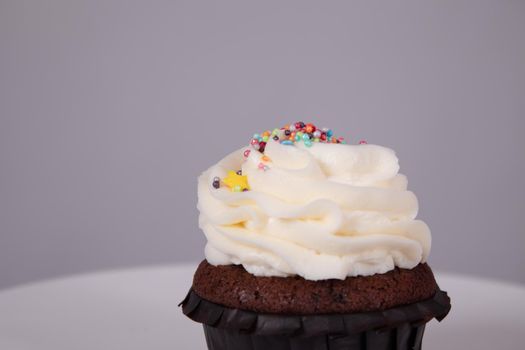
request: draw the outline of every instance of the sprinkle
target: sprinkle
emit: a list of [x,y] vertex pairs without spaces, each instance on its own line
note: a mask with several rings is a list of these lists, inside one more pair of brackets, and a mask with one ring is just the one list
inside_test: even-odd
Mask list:
[[304,142],[305,141],[309,141],[310,140],[310,136],[307,134],[303,134],[302,138]]
[[307,147],[311,147],[312,145],[312,143],[309,139],[304,141],[304,145]]
[[253,139],[259,139],[260,138],[260,134],[256,133],[253,135]]
[[310,134],[311,133],[315,131],[315,126],[312,124],[306,124],[306,132]]
[[234,185],[234,187],[232,189],[233,192],[242,192],[243,190],[240,185]]
[[361,144],[367,144],[367,141],[365,140],[360,140],[362,141],[359,141],[359,144],[363,145]]
[[281,144],[286,145],[291,145],[295,144],[291,141],[287,140],[283,141],[282,140]]
[[314,131],[313,134],[314,138],[319,138],[321,136],[321,132],[318,130]]
[[238,175],[242,175],[242,170],[239,170],[235,173]]
[[264,151],[266,146],[266,142],[260,142],[259,145],[259,150],[262,154]]
[[267,142],[269,140],[269,136],[268,135],[264,135],[266,136],[263,136],[262,140],[264,141],[262,142]]
[[215,189],[219,189],[220,187],[220,178],[218,177],[214,177],[212,185]]
[[250,149],[246,149],[243,154],[245,158],[248,158],[250,154],[251,150]]
[[269,170],[269,167],[263,163],[259,163],[258,166],[259,169],[265,171]]
[[265,155],[261,157],[261,161],[262,160],[265,162],[269,162],[272,160],[267,156]]
[[[231,190],[235,192],[239,192],[243,190],[244,189],[249,189],[248,181],[247,180],[247,176],[237,174],[235,171],[228,171],[228,172],[227,176],[223,179],[223,181]],[[239,188],[239,191],[235,191],[236,186],[240,187]]]

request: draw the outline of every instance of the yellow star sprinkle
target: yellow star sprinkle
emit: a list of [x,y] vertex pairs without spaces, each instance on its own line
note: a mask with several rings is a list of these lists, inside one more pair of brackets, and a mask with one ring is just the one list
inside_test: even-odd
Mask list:
[[223,179],[223,181],[229,188],[230,186],[231,191],[237,192],[241,192],[246,189],[250,190],[249,189],[249,184],[248,186],[247,176],[242,175],[238,175],[235,171],[228,171],[228,175]]

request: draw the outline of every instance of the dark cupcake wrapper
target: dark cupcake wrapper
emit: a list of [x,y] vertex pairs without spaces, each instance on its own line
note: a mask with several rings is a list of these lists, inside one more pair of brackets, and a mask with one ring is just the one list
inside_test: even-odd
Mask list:
[[324,350],[421,350],[422,341],[425,325],[415,326],[404,324],[393,329],[381,331],[371,331],[352,334],[329,334],[309,337],[278,335],[262,335],[243,334],[234,330],[218,328],[204,325],[204,330],[209,350]]
[[345,314],[293,315],[263,314],[250,311],[225,307],[202,298],[191,289],[181,304],[184,314],[195,321],[203,324],[209,350],[260,350],[264,349],[293,350],[299,349],[308,350],[358,349],[363,350],[397,350],[420,349],[425,325],[429,321],[435,317],[439,322],[447,315],[451,307],[449,298],[446,292],[438,290],[432,298],[382,311]]

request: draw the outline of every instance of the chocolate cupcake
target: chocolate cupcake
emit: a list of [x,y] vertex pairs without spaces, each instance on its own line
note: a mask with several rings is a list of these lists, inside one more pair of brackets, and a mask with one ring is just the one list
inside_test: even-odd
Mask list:
[[426,264],[431,242],[430,230],[424,222],[416,219],[418,204],[415,195],[407,189],[407,178],[399,173],[398,160],[393,150],[361,141],[358,145],[350,145],[327,129],[318,129],[314,125],[299,122],[253,136],[249,146],[232,153],[200,176],[198,189],[200,217],[200,226],[208,240],[205,251],[206,258],[197,269],[191,289],[182,303],[184,313],[192,319],[203,324],[209,349],[399,349],[420,349],[425,324],[434,317],[441,321],[450,309],[450,299],[437,285],[430,267]]

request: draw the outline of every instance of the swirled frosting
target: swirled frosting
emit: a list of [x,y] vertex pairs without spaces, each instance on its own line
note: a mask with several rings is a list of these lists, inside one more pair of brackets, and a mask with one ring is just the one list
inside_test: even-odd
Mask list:
[[[198,208],[200,212],[199,223],[207,238],[205,253],[207,261],[214,265],[242,264],[247,271],[258,276],[285,276],[298,275],[310,280],[344,279],[348,276],[369,275],[387,272],[396,266],[410,269],[427,259],[431,244],[430,230],[424,222],[415,219],[419,205],[414,194],[407,190],[407,178],[399,173],[398,159],[392,149],[370,144],[354,145],[317,143],[310,147],[300,143],[290,146],[269,139],[264,152],[253,151],[245,158],[243,149],[233,152],[203,173],[198,181]],[[214,178],[224,178],[231,169],[241,169],[248,182],[250,191],[234,192],[224,186],[213,186]]]

